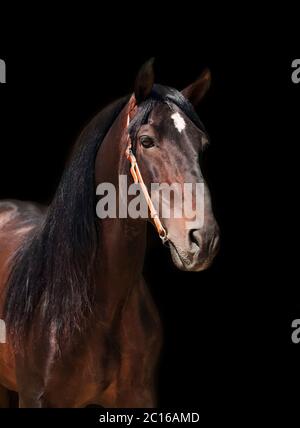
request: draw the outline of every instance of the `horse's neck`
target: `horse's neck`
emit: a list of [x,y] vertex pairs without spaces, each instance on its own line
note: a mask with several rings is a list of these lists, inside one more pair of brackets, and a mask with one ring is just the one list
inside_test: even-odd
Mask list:
[[[141,279],[146,243],[146,224],[145,220],[133,219],[128,218],[122,219],[117,218],[100,220],[99,235],[99,241],[100,245],[99,258],[100,258],[98,267],[99,271],[99,290],[102,308],[103,311],[103,301],[106,301],[107,316],[111,317],[116,310],[125,302],[132,287],[136,286]],[[130,166],[125,154],[127,141],[126,136],[126,125],[128,105],[126,105],[112,126],[104,140],[98,153],[95,164],[95,171],[96,187],[99,183],[108,182],[113,183],[117,190],[117,199],[119,191],[118,183],[120,174],[127,175],[128,183],[131,183],[130,170]]]

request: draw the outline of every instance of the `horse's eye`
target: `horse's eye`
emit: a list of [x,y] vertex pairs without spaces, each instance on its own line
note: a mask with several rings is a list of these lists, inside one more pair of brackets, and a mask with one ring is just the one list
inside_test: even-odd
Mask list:
[[140,137],[140,142],[144,148],[149,148],[154,146],[154,142],[152,138],[151,137],[147,135],[144,135]]

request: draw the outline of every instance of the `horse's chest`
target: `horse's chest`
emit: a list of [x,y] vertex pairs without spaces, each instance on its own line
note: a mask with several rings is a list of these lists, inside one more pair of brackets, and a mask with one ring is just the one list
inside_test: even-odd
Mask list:
[[104,404],[114,403],[118,406],[138,406],[146,407],[154,405],[155,399],[154,387],[155,371],[161,346],[162,338],[161,327],[158,315],[155,307],[147,295],[134,296],[125,310],[119,326],[117,345],[119,350],[119,354],[110,380],[109,386],[103,394]]
[[124,312],[120,325],[121,348],[126,352],[135,352],[144,354],[153,352],[154,349],[160,346],[161,342],[161,325],[157,310],[147,289],[142,288],[137,290],[129,302]]
[[[153,381],[161,344],[161,327],[156,308],[147,292],[137,290],[131,297],[113,326],[103,330],[100,323],[98,328],[94,328],[90,336],[70,357],[62,359],[59,364],[54,366],[50,377],[51,381],[48,387],[52,390],[48,394],[48,398],[52,403],[52,392],[57,390],[56,382],[63,382],[65,395],[70,396],[70,400],[67,404],[73,406],[73,399],[78,399],[73,395],[77,389],[76,385],[80,385],[81,393],[80,402],[83,396],[85,402],[95,402],[96,398],[103,405],[108,406],[115,405],[118,401],[122,404],[127,396],[135,397],[133,404],[139,405],[139,397],[144,397],[142,404],[147,404],[150,399],[149,386]],[[55,388],[53,386],[53,379],[56,379]],[[81,403],[74,402],[76,406]]]

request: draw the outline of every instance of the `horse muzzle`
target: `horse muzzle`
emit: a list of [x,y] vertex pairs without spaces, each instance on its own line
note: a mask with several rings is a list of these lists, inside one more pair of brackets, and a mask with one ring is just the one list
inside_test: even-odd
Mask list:
[[213,232],[202,232],[201,229],[194,230],[190,230],[188,236],[187,245],[176,244],[172,239],[169,239],[171,255],[175,266],[182,270],[198,272],[206,269],[210,266],[220,247],[220,238],[218,226],[215,226]]

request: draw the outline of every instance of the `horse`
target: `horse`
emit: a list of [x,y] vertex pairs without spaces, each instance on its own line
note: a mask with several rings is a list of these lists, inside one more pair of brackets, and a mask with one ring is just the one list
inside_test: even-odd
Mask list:
[[[147,222],[152,223],[157,229],[164,243],[168,244],[173,262],[179,269],[198,272],[209,267],[219,248],[219,229],[213,213],[210,192],[201,171],[199,160],[208,141],[207,133],[195,110],[209,88],[211,79],[210,71],[206,68],[198,79],[181,91],[154,82],[153,60],[149,60],[140,68],[135,80],[133,93],[114,102],[97,114],[80,134],[68,161],[53,199],[48,207],[25,201],[7,200],[0,201],[0,317],[6,325],[6,342],[0,344],[0,407],[7,407],[10,390],[18,393],[19,408],[75,408],[93,405],[110,408],[133,407],[153,408],[157,406],[156,376],[162,341],[162,327],[157,309],[142,275],[146,244]],[[149,191],[151,183],[200,183],[204,186],[203,211],[203,224],[197,228],[187,227],[187,217],[162,219],[154,214],[145,218],[98,218],[95,208],[98,198],[95,189],[99,183],[113,183],[119,193],[118,180],[119,175],[125,175],[132,184],[135,179],[144,185],[144,193]]]

